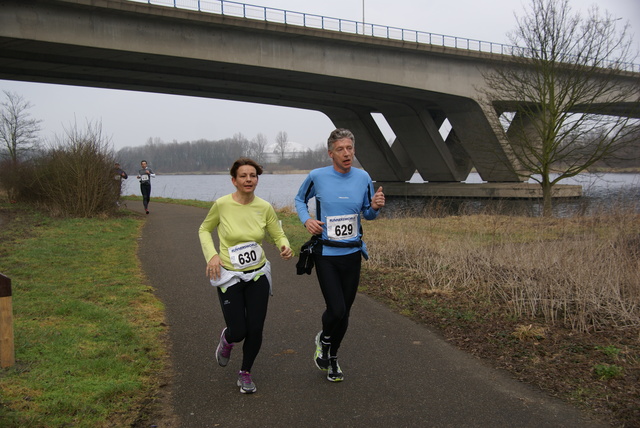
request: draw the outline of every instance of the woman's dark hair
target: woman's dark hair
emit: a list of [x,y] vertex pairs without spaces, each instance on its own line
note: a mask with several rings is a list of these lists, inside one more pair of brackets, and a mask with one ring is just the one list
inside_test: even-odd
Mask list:
[[240,158],[234,162],[230,170],[230,175],[236,179],[238,168],[245,165],[253,166],[256,170],[258,176],[263,173],[263,168],[252,159],[243,157],[244,158]]

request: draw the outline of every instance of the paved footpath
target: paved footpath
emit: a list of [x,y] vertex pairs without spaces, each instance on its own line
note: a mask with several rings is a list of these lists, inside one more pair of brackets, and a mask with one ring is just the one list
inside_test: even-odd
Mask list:
[[[590,420],[576,409],[510,377],[506,372],[493,369],[444,341],[429,329],[397,314],[364,295],[358,295],[352,311],[350,327],[340,352],[340,361],[346,381],[330,383],[313,363],[314,337],[319,330],[323,301],[314,275],[295,275],[295,258],[287,262],[280,260],[273,246],[267,245],[267,255],[273,266],[274,294],[270,301],[262,349],[252,370],[257,389],[256,394],[242,395],[235,383],[242,349],[237,344],[228,367],[219,367],[213,355],[223,323],[217,296],[204,277],[205,262],[196,231],[207,213],[205,209],[152,202],[140,241],[139,258],[152,286],[166,307],[166,320],[169,326],[170,351],[174,374],[169,386],[180,427],[191,428],[218,427],[559,427],[588,427],[607,426]],[[128,202],[129,208],[143,213],[141,202]]]

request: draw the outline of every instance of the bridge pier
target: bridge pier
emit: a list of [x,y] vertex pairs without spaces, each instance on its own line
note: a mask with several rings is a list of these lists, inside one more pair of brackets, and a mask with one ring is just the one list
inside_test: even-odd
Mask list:
[[[394,149],[389,145],[369,111],[358,109],[351,109],[326,108],[322,110],[337,127],[349,129],[356,136],[356,156],[361,165],[376,179],[388,181],[406,181],[410,180],[416,169],[407,153],[399,146]],[[398,155],[403,160],[401,164]]]
[[396,135],[398,140],[393,144],[400,144],[408,155],[419,174],[427,181],[461,181],[466,179],[469,171],[459,171],[453,157],[430,114],[425,110],[416,110],[407,105],[399,105],[390,110],[382,110],[383,115]]

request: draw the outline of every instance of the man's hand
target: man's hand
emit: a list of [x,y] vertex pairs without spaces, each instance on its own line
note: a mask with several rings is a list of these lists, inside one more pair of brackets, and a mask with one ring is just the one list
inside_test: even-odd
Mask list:
[[314,219],[308,219],[305,223],[304,225],[308,232],[313,235],[318,235],[322,233],[322,227],[325,223]]
[[377,211],[378,210],[382,207],[385,206],[385,197],[384,195],[382,186],[380,186],[374,195],[372,199],[371,205],[373,209]]

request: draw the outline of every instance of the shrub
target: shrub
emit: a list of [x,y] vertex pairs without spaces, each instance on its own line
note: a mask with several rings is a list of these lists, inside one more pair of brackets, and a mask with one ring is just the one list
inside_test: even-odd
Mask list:
[[20,200],[38,205],[53,215],[68,217],[91,217],[107,214],[111,214],[117,210],[117,201],[120,195],[120,181],[114,180],[113,173],[114,157],[109,140],[102,136],[101,124],[88,123],[86,129],[81,130],[75,125],[69,129],[65,129],[65,136],[56,137],[49,150],[29,163],[16,166],[15,177],[19,177],[19,183],[14,180],[9,182],[14,196]]
[[29,180],[30,175],[33,171],[33,167],[30,161],[26,162],[14,162],[10,160],[7,160],[0,163],[0,187],[6,191],[9,200],[25,200],[29,195],[26,184]]

